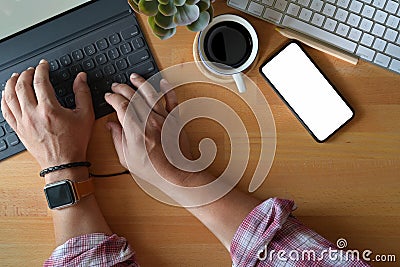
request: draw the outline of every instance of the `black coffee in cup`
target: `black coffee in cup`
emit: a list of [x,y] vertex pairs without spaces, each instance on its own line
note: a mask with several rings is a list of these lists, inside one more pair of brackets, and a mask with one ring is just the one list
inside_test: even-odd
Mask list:
[[204,39],[204,51],[208,60],[212,62],[228,66],[233,68],[237,68],[244,64],[248,59],[252,51],[252,39],[250,33],[245,27],[238,23],[230,21],[225,21],[216,24],[208,31]]

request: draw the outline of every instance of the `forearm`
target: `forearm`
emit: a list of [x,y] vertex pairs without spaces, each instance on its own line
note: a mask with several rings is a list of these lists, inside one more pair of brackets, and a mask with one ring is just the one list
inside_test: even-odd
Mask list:
[[[60,210],[52,210],[54,228],[55,234],[56,244],[61,245],[71,238],[92,233],[99,233],[112,234],[112,233],[101,212],[94,195],[87,196],[74,205]],[[87,168],[79,168],[67,169],[48,174],[45,179],[47,184],[65,179],[69,179],[75,181],[83,181],[89,179],[89,174]]]
[[[235,188],[223,197],[207,205],[194,208],[188,208],[189,211],[197,218],[218,238],[227,249],[229,251],[232,239],[243,220],[255,207],[261,203],[261,201],[254,197],[244,193]],[[191,187],[203,185],[213,181],[216,178],[206,172],[201,172],[190,176],[190,178],[185,180],[184,186]]]

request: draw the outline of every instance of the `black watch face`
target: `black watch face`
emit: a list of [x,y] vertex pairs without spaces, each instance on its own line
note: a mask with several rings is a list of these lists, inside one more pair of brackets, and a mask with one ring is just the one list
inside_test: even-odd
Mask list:
[[75,201],[71,184],[67,182],[61,182],[48,187],[44,189],[48,203],[49,208],[52,209],[57,208],[68,205],[74,204]]

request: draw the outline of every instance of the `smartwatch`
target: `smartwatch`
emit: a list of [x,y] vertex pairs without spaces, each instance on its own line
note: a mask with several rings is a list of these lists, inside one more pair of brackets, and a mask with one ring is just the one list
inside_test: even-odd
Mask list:
[[68,207],[73,205],[83,198],[90,195],[94,193],[94,187],[93,178],[91,178],[82,182],[76,182],[69,180],[63,180],[56,182],[48,184],[44,187],[44,192],[50,209],[60,209]]

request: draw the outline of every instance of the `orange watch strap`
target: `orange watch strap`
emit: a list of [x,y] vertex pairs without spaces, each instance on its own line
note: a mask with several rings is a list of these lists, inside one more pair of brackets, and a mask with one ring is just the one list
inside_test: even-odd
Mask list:
[[79,200],[94,193],[95,187],[94,189],[94,185],[93,178],[89,178],[89,179],[82,182],[73,182],[74,189],[76,194],[77,200]]

